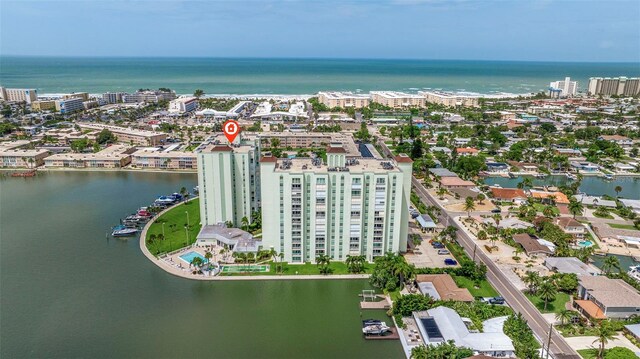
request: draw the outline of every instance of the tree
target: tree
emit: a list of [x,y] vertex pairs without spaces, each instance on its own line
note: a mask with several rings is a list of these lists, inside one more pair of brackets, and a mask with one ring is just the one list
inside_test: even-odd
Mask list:
[[480,193],[481,194],[478,194],[476,199],[478,200],[479,204],[481,204],[482,206],[484,199],[485,201],[486,197],[484,194]]
[[476,209],[474,201],[475,200],[471,197],[467,197],[465,201],[464,208],[464,210],[468,213],[468,217],[470,217],[470,212]]
[[481,241],[487,240],[487,235],[486,231],[483,230],[479,230],[477,234],[477,239]]
[[245,216],[241,218],[241,222],[242,226],[245,231],[248,231],[249,219]]
[[211,252],[207,251],[206,251],[204,256],[207,261],[207,263],[210,263],[211,261],[211,257],[212,259],[213,255]]
[[627,359],[636,357],[634,352],[631,350],[625,347],[615,347],[606,351],[605,357],[603,358],[608,359]]
[[573,214],[573,218],[576,219],[576,215],[580,215],[583,213],[584,207],[582,203],[575,200],[571,200],[568,206],[569,211]]
[[612,269],[616,269],[619,273],[621,268],[620,265],[619,258],[613,255],[607,255],[603,262],[602,268],[605,272],[605,274],[609,274],[610,273]]
[[462,359],[470,357],[474,354],[473,350],[465,347],[457,347],[451,339],[449,342],[438,344],[420,345],[412,348],[411,353],[411,359]]
[[96,143],[103,145],[113,143],[115,143],[117,140],[116,136],[109,130],[107,129],[102,129],[104,130],[100,131],[96,138]]
[[330,258],[328,255],[324,254],[320,254],[316,256],[316,263],[318,267],[321,274],[330,274],[331,272],[331,268],[329,267],[330,263]]
[[554,207],[549,205],[547,206],[545,206],[543,210],[543,215],[548,218],[551,218],[555,216]]
[[181,187],[180,191],[179,193],[183,196],[183,200],[186,200],[186,195],[187,197],[188,192],[186,188],[187,187]]
[[191,260],[190,265],[194,266],[196,269],[200,269],[200,268],[204,263],[203,259],[199,256],[196,256]]
[[622,187],[619,185],[617,185],[614,189],[614,190],[616,193],[616,197],[619,197],[619,193],[622,191]]
[[364,255],[359,255],[355,256],[347,255],[345,262],[347,266],[348,271],[351,273],[361,273],[364,269],[364,264],[366,260],[366,259]]
[[561,310],[557,312],[555,316],[556,320],[560,320],[562,326],[566,323],[564,322],[570,322],[576,315],[577,314],[573,311],[568,309],[561,309]]
[[393,291],[403,286],[405,279],[411,278],[415,273],[415,268],[407,263],[404,257],[398,254],[389,252],[383,256],[376,257],[374,261],[374,268],[370,278],[370,283],[375,287],[389,291]]
[[448,194],[448,190],[443,187],[439,187],[436,193],[439,197],[440,200],[443,200],[445,195]]
[[528,286],[528,290],[531,294],[535,294],[537,291],[538,286],[540,285],[541,279],[539,273],[534,271],[527,271],[524,278],[523,279],[524,283]]
[[546,312],[547,308],[548,302],[555,300],[557,293],[557,289],[555,285],[552,280],[548,279],[543,280],[538,289],[538,295],[544,302],[544,309]]
[[194,96],[198,98],[202,97],[204,95],[204,91],[201,89],[196,89],[194,92]]
[[354,132],[354,137],[364,142],[368,142],[369,141],[371,136],[369,132],[367,127],[367,123],[363,120],[360,125],[360,129],[355,134]]
[[595,335],[597,339],[592,343],[599,343],[599,348],[597,358],[602,359],[604,358],[605,348],[606,344],[611,340],[613,340],[616,333],[614,329],[609,320],[601,321],[595,328]]

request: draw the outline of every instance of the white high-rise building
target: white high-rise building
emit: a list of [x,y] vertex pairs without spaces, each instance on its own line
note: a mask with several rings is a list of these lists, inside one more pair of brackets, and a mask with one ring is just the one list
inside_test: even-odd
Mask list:
[[195,97],[183,97],[170,101],[169,106],[169,112],[184,113],[193,111],[197,108],[198,104],[198,99]]
[[260,196],[259,175],[259,149],[252,141],[235,139],[240,145],[233,145],[210,143],[201,145],[197,152],[198,181],[199,189],[201,222],[203,226],[215,225],[229,221],[239,228],[244,216],[252,223],[252,213],[259,209]]
[[640,78],[629,78],[625,77],[607,78],[595,77],[597,78],[590,78],[588,89],[588,95],[598,95],[609,96],[613,95],[622,96],[635,96],[640,94]]
[[576,95],[577,91],[577,87],[578,85],[576,81],[571,81],[569,76],[563,80],[551,82],[549,86],[549,90],[551,97],[572,97]]
[[267,156],[262,158],[260,164],[260,174],[263,235],[262,245],[266,249],[272,248],[284,255],[284,260],[293,263],[313,262],[317,255],[325,254],[337,261],[344,261],[348,255],[364,255],[368,261],[389,252],[406,252],[407,244],[412,167],[412,160],[404,154],[394,160],[381,160],[370,158],[346,158],[345,151],[341,146],[333,144],[327,151],[327,163],[323,164],[321,159],[303,158],[283,159]]

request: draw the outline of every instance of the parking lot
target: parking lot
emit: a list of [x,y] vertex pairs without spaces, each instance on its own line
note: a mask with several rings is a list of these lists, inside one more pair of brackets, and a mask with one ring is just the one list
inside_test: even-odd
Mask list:
[[448,258],[455,259],[450,254],[444,255],[438,254],[438,249],[434,248],[429,242],[431,236],[423,234],[420,235],[423,240],[421,244],[415,248],[413,253],[408,253],[404,256],[408,263],[415,265],[416,268],[424,268],[447,267],[459,267],[459,264],[448,266],[445,265],[444,260]]

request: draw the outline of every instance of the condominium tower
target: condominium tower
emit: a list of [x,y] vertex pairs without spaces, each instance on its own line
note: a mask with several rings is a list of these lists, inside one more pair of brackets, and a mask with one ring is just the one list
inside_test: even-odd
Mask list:
[[571,97],[576,95],[577,91],[577,81],[571,81],[569,76],[564,79],[565,80],[555,81],[550,83],[549,88],[549,92],[551,97]]
[[332,260],[344,261],[348,255],[364,255],[369,262],[387,252],[406,252],[409,215],[408,210],[411,186],[412,160],[403,154],[392,160],[381,160],[370,158],[347,158],[345,151],[339,144],[332,144],[327,151],[327,164],[319,158],[278,159],[270,156],[263,157],[260,162],[260,174],[263,233],[263,248],[272,248],[284,255],[284,260],[293,263],[313,262],[319,254],[329,255]]
[[201,222],[203,226],[220,224],[230,221],[236,226],[240,226],[244,216],[252,223],[252,214],[259,209],[260,192],[259,179],[259,150],[253,141],[240,139],[238,145],[219,144],[218,141],[205,143],[197,149],[198,186],[199,184]]
[[588,89],[588,93],[591,95],[598,95],[609,96],[613,95],[624,96],[635,96],[640,94],[640,78],[629,78],[625,77],[607,78],[602,78],[599,77],[595,78],[590,78]]
[[7,101],[22,102],[31,103],[37,100],[37,90],[33,89],[22,89],[8,88],[0,87],[0,96],[3,100]]

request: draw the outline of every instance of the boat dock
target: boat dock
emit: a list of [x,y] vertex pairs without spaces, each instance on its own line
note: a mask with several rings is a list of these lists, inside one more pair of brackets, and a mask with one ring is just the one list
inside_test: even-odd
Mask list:
[[384,335],[364,335],[365,340],[398,340],[399,338],[399,334],[396,327],[390,327],[388,332]]
[[358,295],[363,298],[360,302],[360,309],[371,309],[373,310],[378,309],[387,309],[391,308],[391,304],[388,300],[386,296],[382,294],[376,294],[371,290],[363,290],[362,294]]

